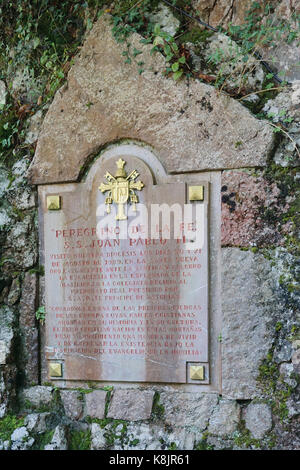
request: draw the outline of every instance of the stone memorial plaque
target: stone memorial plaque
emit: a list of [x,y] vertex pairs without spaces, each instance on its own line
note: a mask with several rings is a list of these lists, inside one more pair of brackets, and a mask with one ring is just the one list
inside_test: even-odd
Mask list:
[[[49,379],[71,381],[110,381],[209,384],[208,267],[208,220],[209,183],[199,180],[196,185],[177,180],[171,176],[165,176],[163,182],[157,182],[154,170],[140,158],[126,152],[126,147],[121,155],[102,157],[96,160],[84,181],[78,183],[39,186],[41,236],[45,270],[46,350]],[[183,214],[186,207],[191,207],[190,218],[177,219],[175,209]],[[201,241],[193,240],[191,235],[197,225],[201,232]],[[163,210],[156,220],[151,211]]]

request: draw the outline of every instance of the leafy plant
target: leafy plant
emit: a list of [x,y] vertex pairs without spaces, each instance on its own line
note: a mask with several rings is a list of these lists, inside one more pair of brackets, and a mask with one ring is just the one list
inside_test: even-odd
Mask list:
[[170,63],[170,67],[167,67],[167,73],[171,73],[174,80],[178,80],[184,73],[186,68],[186,57],[180,53],[179,48],[175,40],[172,36],[165,32],[161,30],[160,25],[156,24],[154,28],[153,33],[154,38],[153,43],[152,53],[156,51],[161,51],[165,55],[166,61]]
[[45,306],[40,306],[37,310],[35,315],[37,320],[43,325],[45,323],[46,313]]

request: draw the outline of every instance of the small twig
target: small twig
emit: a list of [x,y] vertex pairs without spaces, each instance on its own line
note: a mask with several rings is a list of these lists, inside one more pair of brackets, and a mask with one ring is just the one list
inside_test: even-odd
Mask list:
[[283,90],[286,88],[282,86],[283,87],[274,87],[257,91],[256,92],[252,92],[238,99],[237,100],[237,101],[241,101],[245,99],[246,97],[270,91],[279,90]]

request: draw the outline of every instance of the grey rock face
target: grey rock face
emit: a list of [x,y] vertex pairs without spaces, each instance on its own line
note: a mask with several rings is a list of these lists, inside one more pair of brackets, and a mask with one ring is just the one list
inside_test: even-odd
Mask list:
[[23,401],[24,400],[26,400],[30,402],[32,406],[38,407],[42,405],[50,405],[52,400],[52,393],[53,389],[52,387],[44,386],[35,386],[24,390],[22,394]]
[[242,251],[238,248],[223,248],[222,297],[223,322],[222,341],[222,356],[223,396],[236,399],[250,399],[260,393],[256,380],[259,372],[260,361],[265,358],[270,347],[272,339],[270,334],[268,334],[267,327],[274,313],[276,300],[273,296],[273,283],[270,262],[259,254],[255,254],[250,251]]
[[4,364],[7,362],[10,355],[12,351],[13,340],[14,336],[14,330],[13,326],[14,320],[14,312],[3,304],[0,308],[0,364]]
[[20,282],[18,278],[17,279],[13,279],[13,281],[9,292],[8,299],[8,305],[11,306],[12,306],[18,302],[20,295],[21,291],[20,286]]
[[40,110],[30,118],[29,125],[27,133],[25,140],[25,143],[30,144],[34,143],[37,140],[40,130],[42,124],[43,116],[42,110]]
[[12,443],[11,446],[11,450],[28,450],[33,445],[34,441],[35,440],[31,437],[30,436],[25,426],[18,428],[12,433],[11,438]]
[[93,423],[92,422],[91,429],[91,450],[102,450],[106,448],[106,439],[104,435],[105,433],[105,429],[102,429],[99,424]]
[[24,421],[24,425],[30,433],[31,432],[42,433],[52,428],[53,424],[53,421],[54,423],[56,418],[55,418],[54,414],[46,412],[42,413],[33,413],[26,416]]
[[241,411],[239,405],[235,401],[227,400],[221,400],[211,416],[209,423],[208,432],[220,436],[226,436],[232,434],[237,428],[240,418]]
[[85,395],[85,415],[94,418],[103,419],[105,416],[106,393],[106,392],[102,390],[96,390],[92,392]]
[[179,20],[174,16],[170,8],[165,4],[161,2],[158,7],[157,11],[149,15],[149,19],[152,23],[159,24],[161,28],[161,30],[167,33],[172,36],[174,36],[179,28],[180,24]]
[[108,413],[108,417],[118,419],[133,421],[137,421],[147,419],[149,419],[151,414],[153,402],[154,395],[153,391],[125,390],[121,389],[114,391]]
[[180,427],[194,427],[200,430],[204,430],[207,426],[211,415],[218,402],[218,394],[198,393],[189,393],[185,392],[181,393],[169,393],[163,392],[160,396],[160,403],[164,406],[165,412],[165,420],[168,424]]
[[60,393],[61,397],[64,407],[67,418],[68,417],[71,419],[77,420],[82,416],[83,410],[83,403],[81,395],[76,391],[66,390],[62,390]]
[[245,424],[248,430],[252,433],[253,437],[257,439],[261,439],[272,427],[272,415],[270,407],[266,404],[260,403],[252,403],[246,408],[245,419]]
[[6,98],[7,92],[5,83],[1,80],[0,81],[0,107],[6,104]]

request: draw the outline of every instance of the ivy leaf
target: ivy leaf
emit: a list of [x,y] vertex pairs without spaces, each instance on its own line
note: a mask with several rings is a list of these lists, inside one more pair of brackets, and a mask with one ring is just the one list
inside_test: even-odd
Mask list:
[[182,76],[183,72],[184,71],[180,70],[178,71],[173,74],[173,79],[176,81],[177,80]]
[[158,36],[154,39],[153,44],[155,46],[160,45],[164,45],[164,41],[162,37],[160,36]]
[[169,62],[174,56],[173,52],[172,54],[171,52],[170,54],[166,56],[166,61]]
[[173,72],[177,72],[179,69],[179,64],[178,62],[174,62],[176,63],[172,64],[172,70]]

